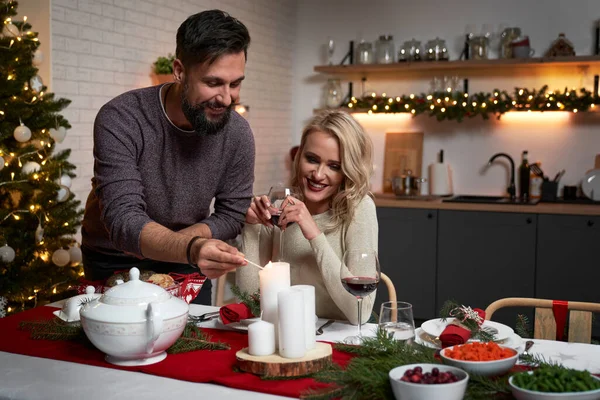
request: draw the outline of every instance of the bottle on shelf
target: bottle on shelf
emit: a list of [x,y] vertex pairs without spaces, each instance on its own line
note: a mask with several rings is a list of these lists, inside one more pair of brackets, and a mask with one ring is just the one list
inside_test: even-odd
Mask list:
[[[530,176],[530,192],[529,194],[531,199],[539,199],[541,198],[543,178],[536,174],[531,171]],[[536,164],[541,168],[541,162],[537,160]]]
[[529,201],[530,177],[530,167],[528,161],[528,151],[524,150],[522,154],[522,161],[519,167],[519,196],[522,201]]

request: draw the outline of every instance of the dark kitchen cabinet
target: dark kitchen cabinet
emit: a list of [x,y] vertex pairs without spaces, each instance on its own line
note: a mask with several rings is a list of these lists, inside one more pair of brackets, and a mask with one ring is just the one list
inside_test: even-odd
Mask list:
[[[535,268],[536,264],[536,214],[466,211],[440,210],[438,216],[437,289],[437,300],[436,307],[438,311],[444,302],[451,299],[463,304],[484,309],[493,301],[506,297],[534,297]],[[533,310],[514,309],[501,309],[493,315],[493,320],[514,326],[517,313],[524,313],[529,316],[533,316]]]
[[[428,319],[436,317],[435,300],[436,249],[437,239],[437,221],[438,211],[427,209],[395,208],[378,207],[377,212],[379,227],[379,254],[381,270],[393,280],[398,300],[413,304],[414,319]],[[385,285],[379,284],[374,310],[378,315],[381,302],[388,300],[388,293]]]
[[[600,216],[552,215],[539,215],[538,220],[538,240],[536,290],[537,297],[555,300],[582,301],[600,303],[600,292],[598,288],[600,280],[599,252],[600,246]],[[593,336],[600,336],[600,322],[596,317],[593,328]]]

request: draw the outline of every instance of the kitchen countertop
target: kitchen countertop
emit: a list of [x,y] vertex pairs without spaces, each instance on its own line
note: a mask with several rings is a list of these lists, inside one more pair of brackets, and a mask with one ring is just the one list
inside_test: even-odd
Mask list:
[[469,211],[509,212],[520,213],[549,214],[585,215],[596,216],[600,216],[600,204],[579,204],[557,203],[539,203],[535,205],[518,205],[496,204],[466,203],[461,203],[443,202],[441,198],[429,196],[415,196],[408,199],[399,198],[393,194],[389,193],[374,193],[376,206],[382,207],[412,208]]

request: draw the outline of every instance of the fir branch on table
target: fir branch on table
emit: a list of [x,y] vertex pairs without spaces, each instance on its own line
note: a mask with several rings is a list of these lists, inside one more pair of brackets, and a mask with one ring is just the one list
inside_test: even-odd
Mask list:
[[260,293],[261,292],[257,291],[252,294],[248,294],[247,292],[243,292],[237,285],[232,285],[231,289],[233,294],[244,304],[249,307],[250,311],[255,317],[259,317],[261,312],[260,305]]
[[19,325],[20,329],[32,332],[31,333],[31,338],[37,340],[41,339],[50,340],[86,340],[86,336],[79,323],[68,323],[58,319],[54,319],[52,320],[26,321],[21,321]]
[[508,382],[509,375],[494,378],[486,377],[471,374],[465,395],[465,400],[471,400],[488,399],[492,397],[495,399],[512,399],[511,391]]
[[199,350],[227,350],[231,348],[228,344],[220,342],[210,342],[211,336],[201,331],[201,329],[196,326],[194,322],[188,322],[181,336],[167,351],[170,354],[174,354]]

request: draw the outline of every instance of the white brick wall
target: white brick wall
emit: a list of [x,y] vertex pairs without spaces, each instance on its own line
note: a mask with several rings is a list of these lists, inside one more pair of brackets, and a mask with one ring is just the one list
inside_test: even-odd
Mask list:
[[72,125],[64,142],[56,147],[73,149],[70,161],[77,166],[77,178],[73,181],[72,190],[84,204],[91,187],[90,180],[93,174],[92,138],[93,122],[98,109],[113,97],[131,89],[152,85],[151,66],[158,56],[174,53],[176,29],[190,15],[207,9],[221,8],[247,24],[252,39],[246,71],[246,77],[241,94],[243,103],[250,106],[249,121],[253,129],[257,145],[255,193],[265,193],[273,183],[286,180],[288,175],[285,160],[292,142],[292,71],[296,26],[296,2],[292,0],[113,0],[52,0],[52,61],[53,91],[57,96],[71,99],[72,103],[63,113]]

